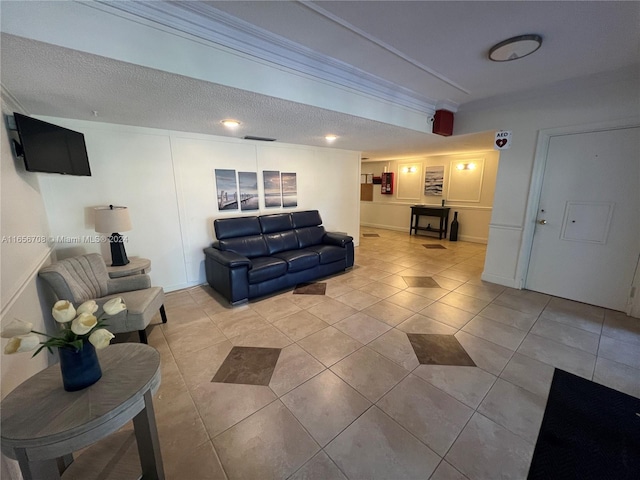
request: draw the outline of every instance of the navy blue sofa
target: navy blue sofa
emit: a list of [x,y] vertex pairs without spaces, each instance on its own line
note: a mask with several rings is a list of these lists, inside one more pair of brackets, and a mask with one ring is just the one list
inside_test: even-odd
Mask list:
[[232,304],[238,303],[343,271],[353,266],[354,258],[353,238],[348,235],[326,232],[318,210],[306,211],[257,216],[215,219],[214,226],[217,240],[209,247],[204,249],[206,278],[210,286],[222,295]]

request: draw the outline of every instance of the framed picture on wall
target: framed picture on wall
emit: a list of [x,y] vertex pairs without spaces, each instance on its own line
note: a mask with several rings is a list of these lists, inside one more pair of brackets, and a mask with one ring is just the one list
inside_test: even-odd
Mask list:
[[297,173],[284,173],[284,171],[281,175],[282,193],[283,207],[297,207]]
[[240,193],[240,207],[242,211],[259,210],[259,204],[257,180],[257,172],[238,172],[238,176]]
[[425,169],[425,177],[424,196],[443,196],[444,166],[427,166]]
[[263,171],[264,198],[265,206],[266,208],[275,207],[280,207],[282,203],[281,180],[279,171]]
[[219,169],[215,169],[216,186],[217,194],[218,210],[237,210],[238,208],[236,174],[236,170]]

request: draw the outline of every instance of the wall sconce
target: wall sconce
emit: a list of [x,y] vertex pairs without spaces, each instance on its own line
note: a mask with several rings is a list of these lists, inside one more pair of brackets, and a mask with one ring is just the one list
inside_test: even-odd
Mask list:
[[477,166],[473,163],[459,163],[456,167],[457,169],[462,171],[466,170],[471,171],[469,170],[474,170],[476,167]]
[[417,169],[415,166],[412,166],[408,167],[403,167],[402,172],[405,173],[414,173],[418,170]]

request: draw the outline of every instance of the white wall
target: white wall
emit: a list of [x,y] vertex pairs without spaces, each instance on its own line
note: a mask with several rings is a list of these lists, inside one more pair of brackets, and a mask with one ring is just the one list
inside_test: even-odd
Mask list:
[[[357,241],[359,233],[358,185],[360,152],[282,144],[267,144],[231,138],[55,118],[41,117],[46,121],[84,133],[92,170],[92,177],[75,177],[52,174],[39,174],[52,235],[58,237],[81,238],[94,235],[93,208],[102,205],[123,205],[129,207],[133,229],[122,233],[129,239],[125,246],[128,256],[141,256],[151,259],[151,281],[169,291],[205,282],[203,248],[209,246],[214,239],[212,221],[217,217],[274,213],[295,210],[318,209],[328,230],[348,232]],[[262,170],[276,170],[297,173],[298,191],[298,208],[268,208],[262,207],[258,212],[217,211],[214,169],[257,172],[260,185]],[[99,252],[109,259],[109,249],[106,243],[72,243],[58,242],[55,247],[59,258],[86,252]]]
[[[458,219],[460,224],[459,239],[479,243],[487,243],[499,157],[499,152],[491,150],[452,155],[440,155],[401,159],[383,162],[363,162],[361,169],[362,174],[369,173],[379,177],[386,167],[387,171],[394,172],[395,180],[394,195],[383,195],[379,185],[374,185],[374,197],[372,202],[360,201],[361,225],[408,232],[411,220],[410,205],[425,204],[439,206],[444,198],[447,207],[451,208],[449,222],[453,221],[453,212],[458,212]],[[449,182],[452,166],[460,162],[477,162],[481,159],[484,164],[483,171],[474,171],[473,175],[482,179],[480,186],[479,201],[464,201],[451,199],[449,192]],[[445,166],[443,196],[424,196],[424,174],[426,166]],[[416,173],[402,173],[402,166],[416,166]]]
[[[1,300],[0,329],[7,322],[15,318],[32,322],[36,330],[46,331],[44,314],[49,308],[41,299],[36,273],[39,268],[49,263],[50,247],[47,242],[40,240],[48,238],[49,232],[45,210],[37,178],[32,174],[25,171],[22,161],[14,157],[10,141],[10,135],[5,123],[7,115],[21,109],[2,91],[2,128],[0,128],[0,197],[1,201],[0,232],[2,239],[0,246],[0,270]],[[0,377],[1,399],[22,382],[47,366],[52,359],[45,351],[33,359],[29,353],[10,355],[0,355]],[[20,478],[16,462],[2,456],[0,478]],[[27,239],[31,239],[29,244],[19,240]],[[2,350],[7,341],[2,340]]]
[[[0,176],[1,208],[0,232],[2,239],[0,246],[1,259],[0,263],[1,281],[1,315],[0,320],[2,325],[15,318],[34,323],[34,328],[42,331],[46,330],[43,312],[37,292],[37,272],[40,267],[48,263],[51,249],[46,240],[50,236],[44,205],[37,178],[25,170],[23,163],[13,155],[9,133],[5,123],[5,116],[18,109],[3,93],[2,102],[3,126],[0,130],[1,156],[1,172]],[[22,355],[0,356],[1,368],[1,393],[3,397],[25,379],[48,365],[47,353],[43,353],[32,360],[28,354]],[[2,341],[2,349],[6,343],[6,339]]]
[[12,108],[3,95],[2,112],[1,145],[2,145],[1,188],[0,194],[2,211],[0,226],[2,237],[2,261],[0,265],[1,278],[0,285],[0,299],[3,312],[48,255],[50,248],[47,241],[49,230],[44,206],[37,177],[25,170],[22,160],[14,157],[5,115],[11,114],[18,108]]
[[545,89],[529,92],[523,96],[511,95],[499,100],[493,99],[461,109],[456,115],[456,135],[489,130],[511,130],[513,134],[513,148],[501,152],[489,236],[489,241],[483,278],[489,281],[518,288],[522,287],[527,266],[518,263],[523,250],[523,231],[537,138],[539,130],[560,127],[592,124],[637,116],[640,112],[640,93],[638,72],[632,70],[592,76],[588,78],[564,82]]

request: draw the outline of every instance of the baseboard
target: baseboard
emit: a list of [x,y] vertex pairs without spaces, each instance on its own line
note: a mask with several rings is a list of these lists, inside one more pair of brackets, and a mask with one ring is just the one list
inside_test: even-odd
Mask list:
[[195,281],[197,282],[186,282],[169,286],[162,287],[166,294],[167,293],[180,290],[191,288],[197,286],[206,284],[206,281],[203,283],[199,281]]
[[458,239],[462,241],[464,241],[472,243],[488,244],[488,238],[478,237],[469,236],[463,235],[459,235]]
[[409,233],[407,228],[391,226],[378,224],[366,223],[361,223],[360,226],[363,227],[378,228],[388,230],[404,232]]
[[[360,226],[363,227],[378,228],[388,230],[403,232],[407,232],[407,228],[403,227],[399,227],[384,225],[368,223],[361,223]],[[459,240],[468,242],[473,243],[488,244],[488,238],[471,236],[459,235]]]
[[516,281],[514,278],[506,277],[490,274],[483,272],[481,276],[481,280],[508,287],[513,288],[519,289]]

